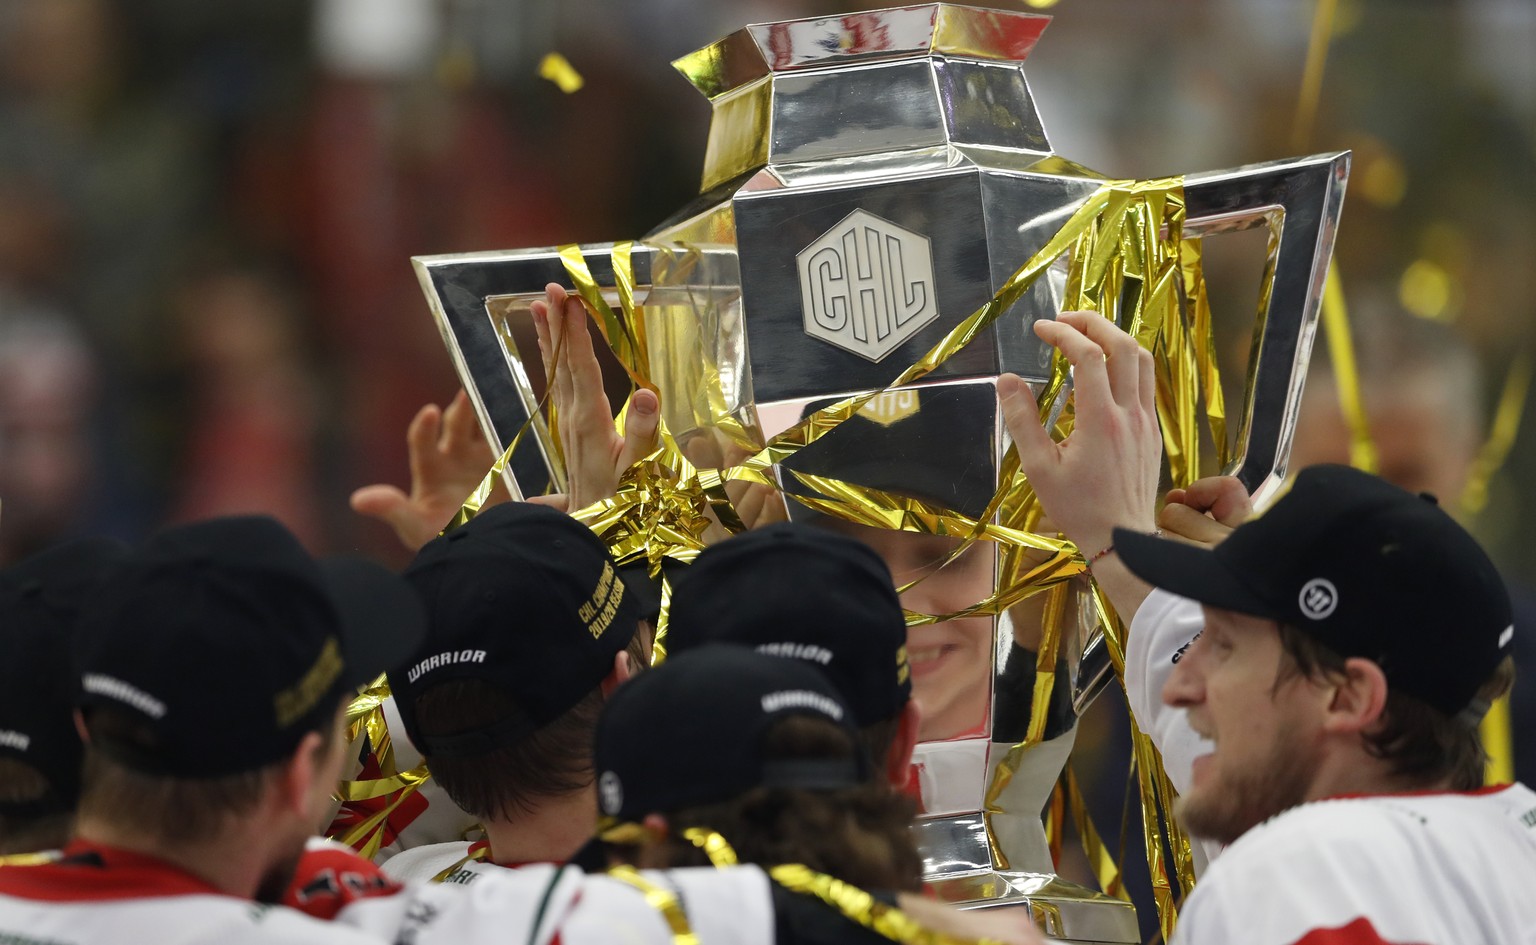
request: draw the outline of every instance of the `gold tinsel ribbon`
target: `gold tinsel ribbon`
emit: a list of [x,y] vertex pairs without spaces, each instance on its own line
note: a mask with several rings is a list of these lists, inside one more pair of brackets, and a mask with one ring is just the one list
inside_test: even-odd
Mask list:
[[660,913],[671,931],[675,945],[698,945],[698,937],[693,931],[685,911],[676,893],[648,880],[632,867],[619,866],[609,869],[608,875],[641,891],[648,905]]
[[[798,864],[787,864],[767,868],[768,875],[777,883],[792,892],[817,898],[860,926],[889,940],[904,945],[959,945],[963,942],[978,945],[996,945],[990,939],[958,939],[927,928],[897,908],[881,902],[863,889]],[[682,833],[683,837],[703,851],[716,868],[737,866],[738,856],[727,840],[717,832],[706,828],[687,828]]]
[[382,845],[388,820],[400,807],[431,776],[424,764],[403,772],[398,770],[387,723],[382,708],[383,701],[390,695],[385,676],[380,676],[349,704],[346,718],[348,744],[365,745],[380,773],[378,778],[342,780],[333,796],[344,803],[363,801],[389,796],[387,803],[360,822],[333,835],[333,839],[353,848],[366,858],[374,857]]
[[[1510,368],[1495,414],[1491,432],[1478,453],[1458,505],[1465,515],[1478,515],[1487,504],[1489,482],[1507,457],[1521,423],[1532,380],[1532,361],[1529,355],[1522,355]],[[1508,693],[1497,700],[1479,726],[1488,757],[1486,781],[1492,784],[1511,782],[1515,776],[1513,760],[1513,734]]]
[[[703,536],[711,521],[689,496],[680,496],[674,480],[661,472],[664,463],[687,465],[663,424],[664,447],[625,473],[624,504],[603,514],[581,509],[575,515],[599,535],[621,566],[643,558],[653,576],[662,581],[662,615],[655,632],[654,659],[664,656],[666,616],[670,608],[671,587],[660,565],[665,556],[689,562],[704,546]],[[391,694],[386,678],[381,676],[349,705],[349,743],[358,744],[366,736],[368,749],[379,771],[379,777],[342,781],[334,795],[344,803],[390,797],[384,806],[361,821],[332,837],[371,858],[381,847],[387,821],[431,776],[425,764],[403,772],[397,768],[382,704]],[[650,386],[644,319],[634,299],[631,243],[619,243],[611,251],[622,317],[609,307],[578,246],[560,247],[560,257],[577,291],[596,320],[603,339],[619,359],[635,387]],[[512,455],[533,426],[530,417],[445,528],[444,534],[468,522],[483,508],[496,488],[506,482]],[[551,405],[550,426],[558,452],[558,420]],[[627,403],[616,422],[621,431]]]
[[[1195,422],[1202,399],[1213,428],[1222,422],[1214,357],[1210,357],[1208,319],[1198,306],[1188,323],[1179,306],[1193,288],[1204,299],[1196,252],[1184,258],[1182,180],[1149,181],[1107,181],[1089,196],[1062,228],[1003,284],[998,293],[883,389],[847,398],[811,413],[736,464],[719,470],[699,469],[689,462],[663,425],[657,451],[624,473],[615,496],[573,513],[596,531],[621,562],[644,559],[656,576],[665,557],[689,561],[703,548],[711,508],[728,528],[735,527],[724,485],[733,481],[779,490],[774,468],[831,431],[885,391],[918,381],[965,347],[1017,301],[1057,259],[1071,252],[1066,308],[1093,308],[1127,328],[1158,360],[1158,410],[1176,485],[1186,484],[1200,473],[1200,432]],[[827,478],[794,474],[826,497],[796,499],[827,514],[880,527],[962,538],[950,561],[977,539],[998,542],[1004,567],[996,593],[951,615],[908,614],[911,625],[973,614],[995,614],[1033,594],[1043,592],[1083,572],[1082,556],[1067,542],[1030,533],[1027,527],[1039,518],[1038,504],[1018,468],[1016,452],[1008,451],[1000,471],[1001,490],[978,520],[907,498]],[[627,247],[620,245],[613,255],[623,317],[611,311],[577,247],[562,247],[561,258],[602,333],[636,385],[649,385],[642,316],[633,299]],[[469,520],[505,475],[510,451],[496,463],[450,527]],[[1068,379],[1069,366],[1058,352],[1039,402],[1044,417]],[[998,813],[996,797],[1013,772],[1005,762],[988,797],[988,813]],[[1044,706],[1053,683],[1054,664],[1038,682],[1033,701]],[[1060,625],[1043,627],[1042,649],[1058,646]],[[1071,432],[1072,412],[1064,411],[1053,432],[1060,438]],[[745,431],[728,430],[739,443],[752,441]],[[1148,785],[1142,806],[1156,806]],[[1027,554],[1045,552],[1043,562]]]
[[862,927],[890,941],[907,945],[959,945],[963,942],[979,945],[997,945],[993,939],[961,939],[928,928],[897,908],[883,903],[864,890],[799,864],[786,864],[769,868],[767,872],[774,881],[789,891],[818,899]]
[[473,862],[484,862],[488,860],[491,852],[488,844],[472,850],[453,864],[432,877],[431,882],[435,884],[443,883],[449,877],[465,866]]

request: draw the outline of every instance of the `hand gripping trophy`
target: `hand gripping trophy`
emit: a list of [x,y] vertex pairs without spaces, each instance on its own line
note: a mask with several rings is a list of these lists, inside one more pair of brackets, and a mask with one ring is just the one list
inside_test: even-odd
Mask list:
[[[1072,748],[1078,716],[1111,676],[1119,632],[1092,590],[1080,553],[1051,534],[1011,458],[993,392],[996,375],[1011,370],[1039,387],[1042,413],[1061,434],[1071,426],[1070,376],[1029,326],[1064,309],[1096,308],[1156,352],[1169,484],[1200,476],[1202,443],[1214,443],[1216,467],[1261,493],[1279,484],[1283,472],[1348,170],[1348,154],[1328,154],[1159,181],[1111,181],[1052,153],[1021,66],[1050,19],[1039,15],[932,4],[747,27],[674,63],[714,106],[700,196],[639,242],[416,258],[419,279],[514,492],[534,496],[564,484],[556,442],[539,410],[544,382],[529,307],[550,280],[582,290],[622,371],[659,392],[671,477],[689,480],[731,526],[725,480],[771,485],[791,516],[858,535],[885,556],[905,593],[913,687],[925,716],[912,779],[923,809],[917,829],[930,885],[943,899],[980,906],[1029,906],[1048,933],[1068,942],[1137,942],[1131,905],[1054,877],[1041,815]],[[1227,434],[1198,257],[1204,236],[1263,227],[1270,238],[1237,429]]]

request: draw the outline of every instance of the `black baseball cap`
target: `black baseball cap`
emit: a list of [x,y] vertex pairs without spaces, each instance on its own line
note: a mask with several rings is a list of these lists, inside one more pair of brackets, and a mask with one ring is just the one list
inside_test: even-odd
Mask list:
[[1382,666],[1390,685],[1452,716],[1461,712],[1512,648],[1512,606],[1499,572],[1475,540],[1428,495],[1414,495],[1369,474],[1345,466],[1321,465],[1301,470],[1291,490],[1263,516],[1237,528],[1221,544],[1209,549],[1117,528],[1113,544],[1128,569],[1149,583],[1213,607],[1273,620],[1295,627],[1345,657],[1367,657]]
[[[648,813],[676,811],[691,806],[728,801],[757,786],[831,790],[863,784],[868,766],[851,724],[851,714],[824,675],[802,662],[770,656],[737,646],[705,646],[675,656],[617,689],[604,707],[595,735],[594,756],[600,807],[606,826],[638,822]],[[765,736],[775,721],[799,715],[828,719],[849,733],[849,754],[843,758],[775,761],[764,757]]]
[[[906,496],[977,519],[983,514],[998,488],[994,449],[998,434],[995,389],[991,384],[950,384],[892,390],[879,395],[837,427],[783,462],[780,479],[787,495],[821,496],[789,471],[797,471]],[[821,514],[800,502],[786,502],[792,520],[809,521]],[[834,398],[808,403],[805,415],[842,400]]]
[[32,767],[48,782],[44,795],[25,802],[0,801],[0,813],[15,817],[43,816],[72,811],[78,799],[83,747],[73,721],[73,652],[77,628],[103,580],[126,560],[131,551],[125,543],[101,537],[75,540],[31,556],[0,573],[0,651],[6,655],[0,662],[0,756],[13,758]]
[[669,653],[678,654],[705,644],[726,643],[747,646],[770,655],[800,659],[824,672],[851,710],[856,725],[863,726],[893,718],[908,702],[911,692],[904,614],[888,566],[868,545],[823,528],[785,521],[745,532],[706,548],[675,582],[668,626]]
[[409,656],[425,628],[421,605],[410,586],[380,565],[356,558],[313,559],[290,532],[271,517],[224,517],[168,529],[151,539],[102,586],[100,602],[82,622],[78,703],[90,729],[91,712],[101,706],[128,711],[152,736],[153,747],[92,734],[91,746],[129,767],[163,777],[210,778],[256,770],[288,755],[306,733],[328,727],[342,698]]
[[[564,513],[529,503],[503,503],[482,511],[470,521],[424,546],[404,574],[419,592],[427,608],[429,631],[411,659],[389,678],[410,741],[426,755],[463,756],[482,754],[515,742],[555,720],[600,685],[613,668],[615,655],[629,646],[640,620],[640,605],[621,579],[607,549],[590,529]],[[517,707],[513,716],[491,726],[427,738],[420,730],[414,703],[424,690],[443,681],[478,679],[496,686]]]

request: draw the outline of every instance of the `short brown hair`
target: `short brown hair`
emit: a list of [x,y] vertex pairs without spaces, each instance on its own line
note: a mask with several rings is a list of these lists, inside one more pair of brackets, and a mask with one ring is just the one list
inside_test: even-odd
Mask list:
[[871,780],[879,781],[885,778],[888,760],[901,720],[901,711],[895,715],[863,726],[859,730],[859,740],[871,763],[870,774]]
[[[1366,750],[1374,757],[1390,762],[1392,773],[1424,786],[1447,782],[1452,790],[1473,790],[1484,785],[1487,757],[1476,720],[1464,715],[1451,716],[1411,695],[1389,687],[1379,728],[1364,735]],[[1283,663],[1276,684],[1293,674],[1316,680],[1342,675],[1347,659],[1299,629],[1282,624],[1280,628],[1282,648],[1289,662]],[[1510,689],[1514,672],[1512,659],[1506,658],[1479,688],[1472,703],[1486,707]]]
[[[921,888],[922,863],[910,831],[914,813],[913,801],[881,784],[870,782],[853,787],[830,790],[757,787],[732,800],[667,813],[672,834],[640,851],[640,865],[663,867],[709,864],[706,855],[681,833],[689,828],[705,828],[719,833],[733,848],[742,862],[768,866],[792,863],[801,864],[862,888],[915,891]],[[767,757],[775,760],[841,758],[857,750],[849,733],[828,719],[793,715],[774,724],[765,735]]]
[[[461,756],[423,755],[433,777],[456,804],[471,815],[483,819],[508,819],[535,809],[539,798],[561,796],[587,787],[593,782],[593,742],[597,721],[606,700],[600,686],[590,691],[571,709],[523,739],[482,754]],[[419,729],[426,736],[445,736],[487,727],[511,717],[517,710],[513,698],[489,682],[473,679],[443,681],[420,692],[414,706]],[[637,631],[626,649],[636,672],[648,666],[650,645],[646,634]]]
[[[123,745],[141,753],[153,754],[157,747],[155,736],[141,720],[111,707],[104,706],[91,709],[85,723],[89,734],[85,750],[78,816],[127,825],[175,845],[215,836],[233,822],[251,813],[287,762],[286,758],[255,770],[214,778],[182,778],[146,773],[118,762],[98,745],[104,742]],[[328,750],[336,734],[330,724],[320,727],[322,753]]]
[[[34,852],[61,847],[68,840],[73,821],[73,810],[53,811],[28,815],[5,813],[0,808],[0,855]],[[40,802],[49,794],[51,786],[48,778],[34,766],[15,758],[0,756],[0,804],[28,805]]]

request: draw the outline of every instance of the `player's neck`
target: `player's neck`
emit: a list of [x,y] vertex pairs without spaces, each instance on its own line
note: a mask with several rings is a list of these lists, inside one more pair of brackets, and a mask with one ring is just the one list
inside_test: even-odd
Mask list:
[[256,853],[258,839],[226,835],[185,843],[171,843],[128,825],[111,823],[101,819],[81,816],[77,822],[75,838],[90,843],[126,851],[162,861],[202,880],[221,892],[244,899],[255,898],[263,870]]
[[1410,777],[1394,772],[1390,764],[1361,750],[1357,752],[1340,752],[1321,760],[1305,800],[1309,801],[1342,796],[1394,794],[1409,792],[1450,790],[1449,778],[1430,780],[1420,777]]
[[591,838],[596,828],[597,816],[595,792],[589,788],[561,796],[541,798],[531,812],[520,812],[516,818],[487,821],[484,826],[489,840],[491,861],[499,863],[565,862]]

